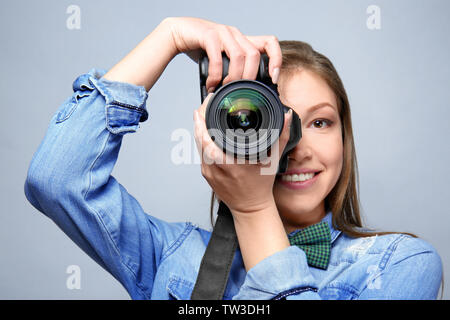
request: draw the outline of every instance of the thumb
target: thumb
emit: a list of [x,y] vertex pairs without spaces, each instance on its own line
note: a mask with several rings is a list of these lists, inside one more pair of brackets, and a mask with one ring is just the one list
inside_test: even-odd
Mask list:
[[215,93],[209,93],[206,97],[202,104],[198,110],[199,114],[204,118],[205,118],[206,108],[208,104],[209,101],[214,94]]
[[277,161],[275,162],[278,163],[289,140],[290,136],[290,129],[293,117],[292,113],[292,109],[288,109],[290,110],[285,114],[284,121],[283,129],[281,133],[272,148],[269,152],[269,158],[263,161],[262,162],[263,166],[272,166],[273,161]]
[[284,124],[282,132],[279,139],[280,141],[280,146],[279,144],[280,150],[280,155],[281,155],[286,145],[289,140],[290,136],[290,130],[293,116],[292,115],[292,109],[289,109],[289,110],[286,115],[284,120]]

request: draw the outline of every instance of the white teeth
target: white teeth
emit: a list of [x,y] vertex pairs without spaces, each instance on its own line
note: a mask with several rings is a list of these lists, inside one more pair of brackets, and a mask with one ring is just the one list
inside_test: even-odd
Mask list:
[[296,182],[302,182],[311,179],[315,176],[315,173],[309,173],[303,174],[303,173],[299,175],[295,174],[291,175],[282,175],[281,177],[283,181]]

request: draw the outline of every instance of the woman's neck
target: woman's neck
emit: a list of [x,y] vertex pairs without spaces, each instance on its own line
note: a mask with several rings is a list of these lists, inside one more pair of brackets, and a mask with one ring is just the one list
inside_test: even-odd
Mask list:
[[309,212],[302,213],[296,214],[298,213],[286,215],[280,212],[280,216],[287,234],[298,229],[302,229],[314,224],[318,223],[324,218],[326,214],[325,207],[324,203],[322,203],[313,210]]

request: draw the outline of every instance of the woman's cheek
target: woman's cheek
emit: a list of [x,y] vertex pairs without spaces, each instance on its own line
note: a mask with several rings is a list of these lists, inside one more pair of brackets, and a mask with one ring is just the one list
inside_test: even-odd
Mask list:
[[332,191],[331,190],[337,182],[341,173],[342,169],[343,161],[343,145],[341,135],[339,130],[336,134],[330,135],[321,143],[320,154],[320,159],[322,159],[322,162],[328,172],[330,176],[329,186],[328,191]]

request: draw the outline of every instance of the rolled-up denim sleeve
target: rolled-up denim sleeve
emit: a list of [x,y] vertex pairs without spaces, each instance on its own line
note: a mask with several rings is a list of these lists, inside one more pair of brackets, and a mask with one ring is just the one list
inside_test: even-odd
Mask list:
[[292,300],[320,300],[321,298],[318,293],[317,282],[311,273],[308,266],[305,253],[298,246],[290,246],[280,251],[275,253],[259,262],[247,272],[245,280],[238,293],[232,298],[235,300],[277,300],[281,299]]
[[26,197],[33,206],[50,218],[83,250],[124,285],[132,298],[143,299],[150,298],[155,273],[167,249],[187,227],[187,223],[168,223],[146,214],[138,202],[111,174],[117,160],[123,136],[136,131],[141,123],[149,117],[146,108],[147,93],[144,87],[125,83],[112,81],[102,78],[105,70],[94,69],[80,76],[73,83],[73,94],[62,103],[52,118],[44,138],[34,155],[29,167],[24,187]]

